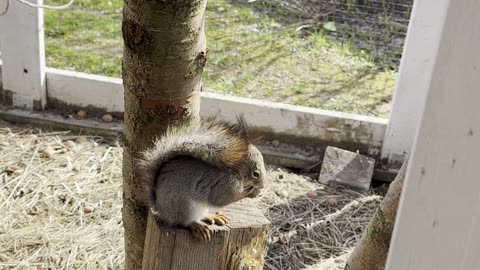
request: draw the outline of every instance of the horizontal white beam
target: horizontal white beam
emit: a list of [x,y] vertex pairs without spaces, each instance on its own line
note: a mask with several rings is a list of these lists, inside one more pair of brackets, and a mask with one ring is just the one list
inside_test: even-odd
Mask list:
[[387,119],[364,116],[331,111],[285,104],[239,97],[223,95],[210,92],[205,92],[202,97],[201,116],[217,115],[221,116],[223,120],[233,121],[238,114],[243,114],[251,126],[258,128],[272,131],[272,133],[283,135],[291,135],[301,138],[308,138],[332,142],[349,142],[361,144],[366,144],[374,146],[381,146],[388,121]]
[[53,102],[58,101],[68,105],[80,107],[85,107],[92,106],[110,112],[124,112],[124,106],[123,87],[121,79],[96,75],[63,70],[50,68],[47,68],[47,81],[48,99]]
[[[382,144],[388,120],[379,118],[336,112],[252,99],[223,95],[203,91],[201,105],[201,116],[205,117],[215,115],[224,120],[234,120],[237,114],[243,114],[252,128],[263,130],[269,133],[337,143],[352,143],[372,146],[370,154],[376,155]],[[122,79],[113,78],[48,68],[47,75],[48,98],[69,105],[80,107],[91,106],[112,112],[123,112],[124,108]]]

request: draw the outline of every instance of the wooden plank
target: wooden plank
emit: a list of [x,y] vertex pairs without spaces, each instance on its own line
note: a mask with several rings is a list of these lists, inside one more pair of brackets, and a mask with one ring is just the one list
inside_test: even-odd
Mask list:
[[439,16],[435,20],[440,22],[437,26],[442,32],[439,47],[433,60],[435,64],[428,79],[428,93],[424,111],[421,116],[421,125],[417,135],[405,181],[405,186],[400,203],[400,208],[392,240],[387,269],[393,270],[400,269],[444,270],[451,269],[466,270],[479,269],[480,237],[480,180],[478,168],[480,163],[480,107],[477,103],[480,99],[480,55],[477,50],[480,46],[480,17],[477,12],[480,8],[480,1],[474,0],[457,1],[453,0],[424,0],[425,4],[432,8],[414,12],[414,16]]
[[[401,61],[397,83],[393,99],[393,106],[390,117],[390,121],[386,132],[381,155],[382,159],[386,159],[387,169],[398,170],[402,164],[406,156],[410,151],[413,144],[415,133],[420,121],[419,116],[423,110],[430,78],[435,62],[435,55],[438,48],[441,36],[441,28],[443,15],[445,12],[445,1],[436,1],[438,2],[424,1],[415,1],[414,5]],[[417,16],[421,14],[424,16]]]
[[44,112],[38,112],[26,111],[18,109],[8,109],[0,107],[0,119],[10,122],[34,126],[42,128],[70,131],[82,134],[93,134],[108,137],[119,137],[123,132],[123,123],[116,122],[108,123],[103,123],[98,121],[85,119],[81,120],[72,118],[68,118],[57,114],[52,114]]
[[47,68],[47,76],[48,98],[51,103],[59,102],[76,107],[81,107],[85,108],[90,106],[110,112],[124,112],[124,100],[122,79],[109,77],[50,68]]
[[[35,112],[9,108],[2,108],[0,105],[0,119],[11,122],[46,128],[52,128],[60,130],[69,130],[83,134],[95,134],[100,136],[113,137],[117,137],[123,133],[123,123],[116,121],[109,123],[101,122],[97,119],[81,119],[71,118],[49,112]],[[320,162],[325,146],[321,146],[318,148],[311,148],[300,145],[287,143],[283,143],[278,147],[272,146],[270,141],[261,140],[257,142],[257,146],[263,154],[265,162],[272,165],[303,169],[320,165]],[[386,182],[391,182],[396,174],[390,173],[379,170],[375,170],[374,179]]]
[[369,145],[373,147],[368,151],[375,152],[380,150],[374,146],[381,146],[385,132],[386,125],[389,120],[380,118],[351,114],[292,105],[259,100],[223,95],[209,92],[204,94],[205,99],[202,99],[202,115],[222,115],[222,118],[229,121],[234,120],[237,114],[243,114],[250,125],[261,130],[270,130],[278,134],[290,134],[298,138],[309,140],[320,140],[335,143],[349,143]]
[[[101,122],[97,119],[81,119],[71,118],[60,115],[47,112],[38,112],[26,111],[18,109],[4,108],[0,107],[0,119],[11,122],[30,125],[45,128],[61,130],[68,130],[82,134],[94,134],[107,137],[119,137],[123,132],[123,122],[116,121],[109,123]],[[320,155],[312,155],[311,151],[307,151],[303,148],[295,145],[285,145],[280,148],[276,148],[260,140],[257,145],[264,156],[265,162],[273,165],[297,168],[303,168],[311,166],[317,163],[320,159]]]
[[244,269],[259,270],[263,268],[267,245],[267,240],[270,227],[270,223],[260,211],[248,200],[231,205],[220,211],[231,219],[228,225],[222,227],[214,225],[210,226],[212,233],[212,240],[207,243],[201,243],[193,239],[188,231],[179,228],[163,227],[159,228],[150,214],[148,218],[147,233],[144,252],[143,269],[173,270],[192,269],[202,270],[221,269],[237,270]]
[[[12,105],[18,107],[22,107],[30,109],[44,109],[46,104],[45,65],[44,37],[43,18],[43,9],[32,8],[20,3],[19,1],[10,1],[10,6],[8,11],[4,16],[0,16],[0,37],[2,49],[2,77],[4,91],[10,91]],[[32,3],[37,4],[42,4],[42,0],[33,0]]]

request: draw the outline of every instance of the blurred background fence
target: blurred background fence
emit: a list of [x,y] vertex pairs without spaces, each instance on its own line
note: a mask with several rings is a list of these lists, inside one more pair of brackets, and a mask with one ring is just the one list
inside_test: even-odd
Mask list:
[[297,29],[302,32],[306,32],[323,30],[327,32],[329,39],[339,40],[366,54],[379,65],[396,70],[399,65],[413,4],[413,0],[262,0],[257,7],[262,6],[267,12],[282,14],[284,19],[292,23],[292,19],[302,22]]

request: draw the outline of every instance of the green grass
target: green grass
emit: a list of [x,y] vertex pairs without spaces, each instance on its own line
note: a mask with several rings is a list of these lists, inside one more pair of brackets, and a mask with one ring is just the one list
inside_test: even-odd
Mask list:
[[[76,9],[74,10],[61,11],[47,10],[45,13],[45,26],[47,65],[53,67],[111,76],[119,77],[121,73],[122,42],[120,33],[121,25],[121,14],[119,11],[108,14],[101,13],[92,9],[86,10]],[[93,1],[77,1],[79,4],[85,2],[85,5]]]
[[[276,21],[272,13],[267,14],[259,12],[249,6],[234,4],[225,0],[210,0],[207,7],[206,21],[207,41],[209,49],[209,58],[204,74],[204,88],[212,91],[326,109],[370,115],[386,115],[378,111],[381,105],[390,102],[396,74],[390,71],[379,70],[363,53],[348,45],[342,45],[327,39],[325,34],[320,32],[301,37],[296,34],[294,25],[284,25]],[[46,10],[45,15],[45,23],[47,66],[116,77],[120,77],[122,52],[121,23],[122,0],[77,0],[73,9],[62,11]]]

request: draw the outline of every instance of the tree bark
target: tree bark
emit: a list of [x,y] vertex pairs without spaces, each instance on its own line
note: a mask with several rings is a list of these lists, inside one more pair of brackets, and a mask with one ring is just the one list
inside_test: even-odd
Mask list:
[[122,74],[125,91],[124,141],[123,172],[123,221],[125,233],[125,257],[127,269],[141,269],[146,227],[147,210],[144,202],[142,189],[137,178],[138,172],[136,157],[151,145],[155,137],[161,136],[168,124],[189,121],[199,117],[199,113],[202,71],[207,59],[207,53],[204,29],[204,19],[206,0],[149,1],[141,0],[124,0],[122,28],[124,47],[122,67]]
[[386,195],[379,207],[376,211],[365,231],[363,233],[361,238],[350,257],[344,269],[347,270],[383,270],[385,268],[391,237],[393,230],[399,202],[402,190],[407,167],[407,161],[405,161],[402,166],[394,181],[392,182]]

